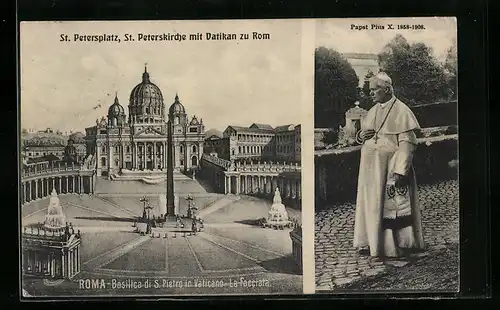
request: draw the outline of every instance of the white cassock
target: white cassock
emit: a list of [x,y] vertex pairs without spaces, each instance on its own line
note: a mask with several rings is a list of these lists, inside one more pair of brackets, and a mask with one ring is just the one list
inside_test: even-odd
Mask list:
[[[373,138],[365,141],[362,146],[357,196],[353,245],[357,248],[369,247],[371,256],[388,257],[397,257],[401,255],[401,249],[423,249],[424,245],[421,224],[421,211],[418,201],[416,179],[412,164],[412,160],[417,144],[417,140],[414,130],[421,128],[412,111],[397,98],[394,97],[386,103],[374,105],[368,112],[361,125],[362,129],[374,129],[377,133]],[[386,203],[386,184],[392,173],[400,174],[408,177],[408,186],[410,207],[403,210],[389,210]]]

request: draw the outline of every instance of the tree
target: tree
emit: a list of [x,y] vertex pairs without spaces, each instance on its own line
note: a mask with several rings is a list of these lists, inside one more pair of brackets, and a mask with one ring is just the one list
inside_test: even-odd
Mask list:
[[445,61],[444,67],[447,77],[447,84],[449,91],[449,95],[448,99],[457,99],[457,76],[458,72],[457,49],[457,43],[456,39],[453,39],[452,44],[448,49]]
[[340,53],[324,47],[320,47],[315,50],[315,70],[314,107],[315,127],[322,128],[332,128],[333,132],[326,142],[335,143],[338,136],[339,125],[344,125],[345,113],[359,97],[358,84],[359,80],[354,70],[347,60],[342,57]]
[[396,35],[385,47],[379,55],[379,63],[380,69],[388,74],[393,80],[395,95],[410,105],[435,102],[448,97],[447,75],[444,68],[432,55],[432,49],[423,43],[415,43],[410,45],[402,35]]

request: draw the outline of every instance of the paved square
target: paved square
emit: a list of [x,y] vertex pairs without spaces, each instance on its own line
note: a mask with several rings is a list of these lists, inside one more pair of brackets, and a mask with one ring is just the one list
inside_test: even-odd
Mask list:
[[[133,222],[142,214],[143,206],[140,199],[144,194],[136,187],[135,192],[124,194],[99,192],[97,196],[58,195],[68,222],[81,231],[82,237],[81,258],[83,271],[71,280],[56,281],[24,279],[25,290],[33,296],[76,295],[89,295],[96,296],[113,295],[220,294],[272,294],[277,293],[302,294],[302,273],[291,257],[292,246],[289,234],[290,229],[280,230],[268,229],[247,224],[266,216],[271,206],[271,202],[254,197],[213,194],[201,191],[194,194],[196,204],[205,224],[204,231],[196,234],[170,232],[156,237],[142,236],[134,232]],[[43,222],[48,204],[48,197],[23,206],[22,211],[23,225],[39,222]],[[154,187],[149,187],[152,192],[146,192],[153,206],[156,202]],[[188,205],[180,195],[181,213],[185,214]],[[300,211],[289,209],[290,217],[300,219]],[[142,287],[132,286],[134,280],[142,283]],[[89,281],[104,281],[104,287]],[[149,279],[153,285],[149,288],[144,285]],[[171,285],[170,281],[180,281],[178,285]]]
[[[316,287],[318,291],[346,289],[360,289],[368,286],[363,284],[370,280],[369,288],[374,289],[393,290],[397,289],[416,290],[426,289],[431,290],[440,289],[442,285],[436,284],[436,288],[406,281],[407,286],[401,287],[403,281],[402,274],[393,281],[381,282],[385,274],[391,277],[391,271],[395,270],[395,264],[384,262],[377,258],[359,256],[357,252],[352,246],[354,227],[354,221],[355,203],[346,203],[341,205],[332,206],[316,213],[315,244],[315,251]],[[445,287],[454,291],[458,289],[458,270],[459,212],[458,181],[447,181],[434,184],[419,186],[419,200],[423,209],[422,214],[422,222],[424,238],[428,252],[426,256],[398,268],[406,268],[411,266],[428,265],[448,266],[451,271],[441,268],[432,269],[430,278],[435,279],[446,278],[450,284]],[[439,263],[439,257],[443,256],[440,250],[446,251],[449,263],[457,265],[444,265]],[[403,274],[409,277],[416,272],[407,272]],[[370,279],[377,276],[377,281]]]

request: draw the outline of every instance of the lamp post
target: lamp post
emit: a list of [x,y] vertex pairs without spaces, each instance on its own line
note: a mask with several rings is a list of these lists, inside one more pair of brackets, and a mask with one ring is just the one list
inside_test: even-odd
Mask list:
[[146,211],[146,203],[148,203],[148,199],[144,196],[139,200],[142,202],[143,202],[143,219],[145,219]]
[[188,215],[187,213],[188,218],[193,218],[193,209],[195,209],[194,205],[193,207],[194,201],[194,196],[193,198],[190,194],[185,198],[188,202],[188,211],[187,209]]

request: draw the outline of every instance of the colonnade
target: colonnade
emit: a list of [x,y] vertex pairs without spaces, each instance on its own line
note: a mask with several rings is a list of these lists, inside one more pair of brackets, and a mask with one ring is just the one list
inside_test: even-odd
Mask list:
[[21,203],[23,204],[31,201],[49,196],[54,188],[58,194],[72,193],[83,194],[89,194],[94,192],[95,184],[95,175],[91,171],[89,175],[79,175],[77,171],[74,175],[41,176],[30,180],[21,180]]
[[47,276],[53,278],[65,278],[70,279],[72,278],[81,271],[80,250],[79,246],[68,249],[62,248],[61,251],[49,251],[25,250],[23,255],[24,265],[24,272],[29,275],[40,276]]
[[289,175],[285,176],[280,176],[261,174],[239,174],[225,173],[225,184],[224,194],[246,194],[253,195],[251,194],[273,195],[277,187],[279,189],[282,198],[301,199],[301,183],[300,176]]
[[147,169],[148,170],[165,169],[166,167],[167,153],[164,151],[167,150],[167,142],[136,142],[132,145],[133,151],[132,168],[135,169],[143,170]]

